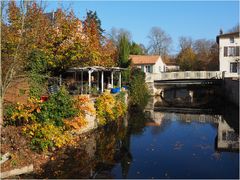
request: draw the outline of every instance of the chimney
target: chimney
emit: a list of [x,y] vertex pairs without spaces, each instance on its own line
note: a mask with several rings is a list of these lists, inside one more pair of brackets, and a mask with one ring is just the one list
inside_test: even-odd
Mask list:
[[221,29],[220,28],[219,34],[222,35],[223,34],[223,30]]

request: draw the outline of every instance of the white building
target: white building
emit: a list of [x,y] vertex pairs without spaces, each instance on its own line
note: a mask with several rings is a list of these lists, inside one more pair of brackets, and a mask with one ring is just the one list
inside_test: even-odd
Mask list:
[[168,71],[169,70],[173,71],[174,70],[179,70],[179,66],[176,65],[172,63],[170,64],[169,62],[169,64],[162,59],[161,56],[157,55],[130,55],[130,58],[132,62],[132,65],[141,69],[142,69],[143,72],[148,73],[154,73],[154,74]]
[[228,76],[234,76],[238,75],[239,72],[240,74],[239,63],[240,59],[239,55],[240,41],[239,32],[235,32],[233,33],[221,34],[217,36],[217,42],[219,45],[219,61],[220,71],[226,71],[226,74],[228,74]]

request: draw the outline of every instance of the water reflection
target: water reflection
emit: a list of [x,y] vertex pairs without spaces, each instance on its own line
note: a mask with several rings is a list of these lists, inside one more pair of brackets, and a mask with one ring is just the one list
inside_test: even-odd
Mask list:
[[60,151],[52,157],[52,161],[48,162],[44,167],[44,172],[33,175],[36,178],[105,178],[109,179],[114,178],[238,178],[239,158],[238,110],[230,106],[222,106],[223,110],[215,109],[213,105],[206,108],[196,107],[170,107],[165,105],[161,98],[157,97],[149,100],[148,104],[144,111],[137,109],[132,109],[127,118],[128,122],[120,121],[99,129],[85,137],[80,137],[79,144],[75,147],[69,147]]
[[237,134],[234,130],[234,129],[229,126],[227,122],[223,119],[222,120],[222,116],[220,116],[220,118],[218,122],[218,126],[217,141],[217,150],[222,151],[220,150],[233,151],[238,151],[239,149],[239,138]]

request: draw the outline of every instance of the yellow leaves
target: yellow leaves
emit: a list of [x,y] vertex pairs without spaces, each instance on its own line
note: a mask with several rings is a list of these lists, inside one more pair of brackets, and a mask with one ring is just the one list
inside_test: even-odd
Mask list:
[[108,92],[104,92],[103,94],[99,96],[97,100],[95,105],[97,110],[97,115],[99,122],[100,125],[105,125],[107,122],[116,120],[118,118],[124,115],[126,111],[126,105],[122,102],[121,101],[116,99],[113,95]]
[[39,149],[44,151],[54,146],[59,148],[67,144],[71,144],[72,142],[73,137],[72,136],[68,131],[64,131],[62,127],[57,127],[52,124],[47,124],[33,123],[35,124],[28,125],[23,128],[23,134],[28,137],[31,138],[31,144],[34,149]]

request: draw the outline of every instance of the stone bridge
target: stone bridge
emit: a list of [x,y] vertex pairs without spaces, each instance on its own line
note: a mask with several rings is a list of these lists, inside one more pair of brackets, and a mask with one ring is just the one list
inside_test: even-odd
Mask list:
[[223,75],[224,74],[220,71],[183,71],[185,72],[181,71],[183,72],[171,72],[153,73],[146,73],[146,82],[164,81],[171,80],[196,80],[200,79],[204,80],[211,79],[222,79]]
[[164,86],[175,85],[173,86],[182,85],[188,85],[193,84],[197,85],[200,84],[220,84],[222,83],[222,79],[227,75],[229,75],[224,72],[218,71],[186,71],[182,72],[173,72],[153,73],[146,73],[146,79],[145,77],[146,83],[147,83],[151,93],[151,95],[158,95],[162,92],[161,88],[156,88],[156,86]]

